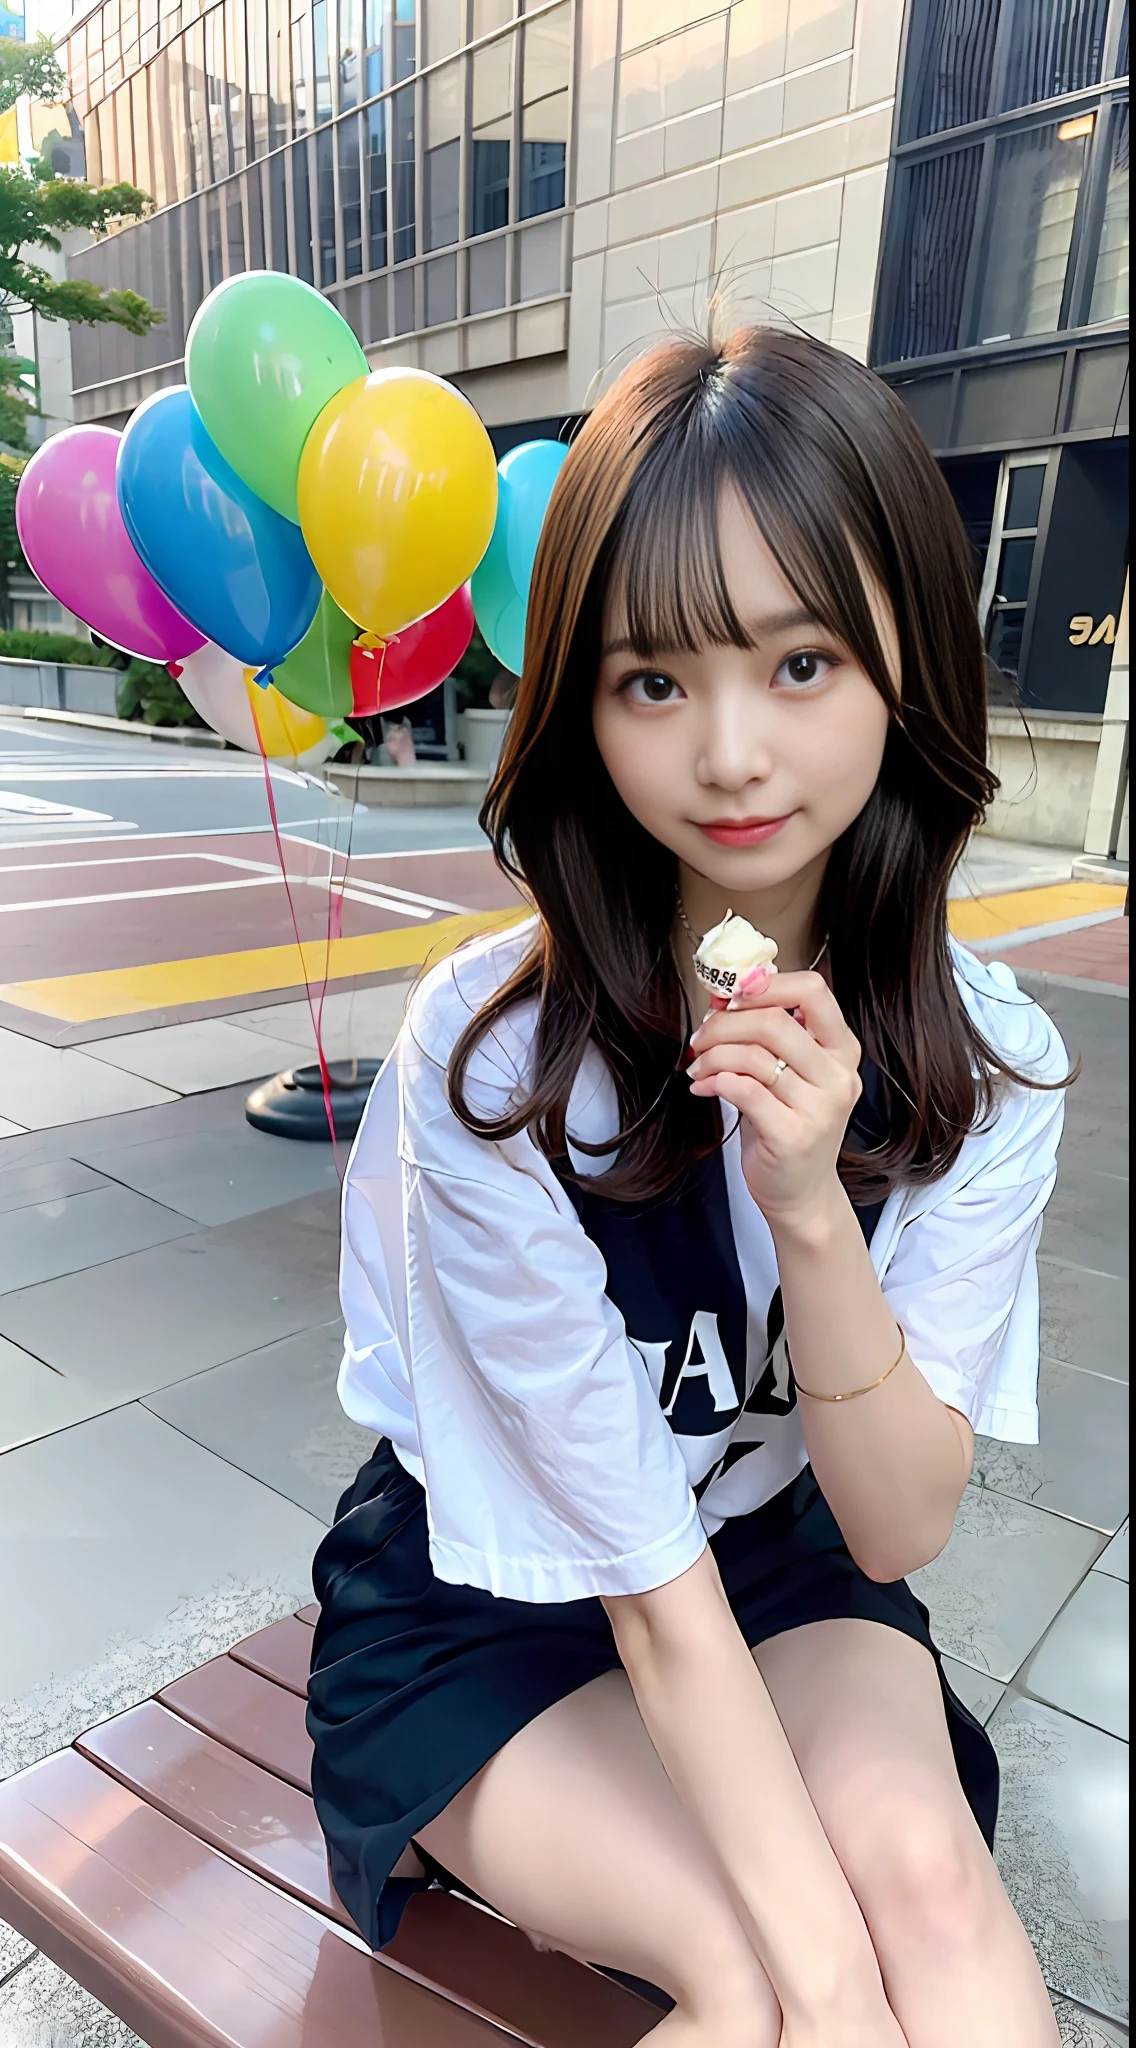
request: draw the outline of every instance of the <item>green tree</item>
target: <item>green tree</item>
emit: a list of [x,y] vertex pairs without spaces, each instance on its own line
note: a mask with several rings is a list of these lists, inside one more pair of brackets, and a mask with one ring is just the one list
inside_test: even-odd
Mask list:
[[[141,218],[151,204],[149,197],[127,182],[99,189],[81,181],[58,178],[42,158],[29,171],[21,167],[0,168],[0,306],[33,309],[45,317],[77,324],[115,323],[142,337],[166,317],[135,292],[107,290],[84,278],[57,280],[21,253],[30,248],[60,249],[60,232],[85,227],[97,240],[114,222]],[[48,38],[41,36],[34,44],[0,41],[0,112],[10,109],[23,94],[43,104],[66,101],[67,81]]]

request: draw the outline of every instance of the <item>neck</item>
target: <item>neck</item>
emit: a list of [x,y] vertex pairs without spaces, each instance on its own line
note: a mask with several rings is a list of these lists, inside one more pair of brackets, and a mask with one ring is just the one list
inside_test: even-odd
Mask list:
[[825,935],[818,929],[817,908],[828,856],[826,851],[794,876],[770,888],[751,892],[727,890],[680,861],[679,866],[679,887],[686,914],[695,931],[701,935],[721,920],[729,910],[747,919],[755,928],[776,941],[778,947],[777,966],[782,972],[800,970],[810,965]]

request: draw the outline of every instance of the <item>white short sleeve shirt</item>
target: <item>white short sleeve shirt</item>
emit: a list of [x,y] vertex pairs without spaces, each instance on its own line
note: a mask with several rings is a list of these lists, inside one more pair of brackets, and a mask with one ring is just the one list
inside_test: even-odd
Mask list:
[[[346,1171],[341,1285],[348,1334],[338,1390],[348,1415],[383,1434],[426,1491],[432,1567],[440,1578],[532,1603],[646,1591],[683,1573],[726,1518],[751,1512],[789,1484],[807,1461],[784,1339],[773,1240],[743,1180],[736,1135],[696,1171],[677,1200],[630,1210],[591,1193],[586,1182],[605,1162],[572,1149],[578,1181],[563,1182],[527,1133],[500,1143],[473,1137],[449,1108],[445,1070],[456,1037],[532,941],[531,924],[474,944],[442,963],[417,988],[398,1040],[375,1085]],[[968,1135],[952,1170],[932,1187],[892,1194],[870,1237],[873,1262],[914,1361],[936,1393],[982,1432],[1020,1442],[1037,1441],[1038,1298],[1035,1254],[1044,1206],[1053,1185],[1064,1094],[1011,1086],[985,1127]],[[954,949],[961,994],[983,1035],[1018,1069],[1053,1082],[1067,1070],[1058,1033],[1006,970]],[[524,1081],[536,1008],[518,1006],[474,1052],[467,1093],[479,1111],[498,1113]],[[615,1095],[598,1054],[584,1060],[568,1110],[571,1136],[599,1145],[616,1131]]]

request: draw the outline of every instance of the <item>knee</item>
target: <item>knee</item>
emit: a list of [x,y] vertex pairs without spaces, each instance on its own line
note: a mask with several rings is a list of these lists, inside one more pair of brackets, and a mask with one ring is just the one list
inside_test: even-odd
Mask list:
[[953,1952],[962,1955],[984,1939],[990,1928],[992,1866],[984,1845],[968,1823],[968,1816],[906,1802],[899,1810],[892,1809],[882,1827],[878,1819],[857,1861],[862,1877],[861,1902],[877,1944],[933,1949],[940,1958]]

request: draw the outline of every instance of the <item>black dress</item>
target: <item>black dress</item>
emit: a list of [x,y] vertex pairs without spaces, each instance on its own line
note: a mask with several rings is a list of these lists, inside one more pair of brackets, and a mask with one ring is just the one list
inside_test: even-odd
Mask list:
[[[389,1873],[407,1845],[510,1738],[548,1707],[620,1663],[610,1625],[599,1598],[535,1605],[438,1580],[430,1565],[424,1492],[383,1439],[339,1504],[335,1524],[318,1548],[312,1575],[321,1610],[314,1637],[307,1720],[314,1747],[312,1786],[337,1892],[366,1940],[377,1949],[392,1939],[407,1900],[425,1881],[391,1879]],[[725,1521],[710,1541],[735,1618],[749,1646],[818,1619],[856,1617],[899,1629],[927,1647],[936,1660],[959,1778],[983,1834],[992,1845],[998,1798],[998,1767],[989,1737],[948,1686],[929,1632],[927,1611],[903,1581],[883,1586],[869,1579],[852,1558],[808,1466],[762,1507]],[[701,1306],[713,1301],[742,1406],[750,1417],[784,1412],[797,1396],[771,1369],[744,1394],[744,1296],[729,1224],[721,1153],[693,1167],[676,1189],[632,1210],[566,1182],[584,1227],[606,1257],[609,1295],[632,1327],[642,1327],[643,1289],[650,1289],[656,1325],[669,1308],[672,1328],[687,1328],[693,1283]],[[669,1420],[686,1436],[699,1432],[702,1383],[694,1377],[669,1402]],[[874,1076],[868,1075],[857,1121],[862,1142],[877,1136]],[[769,1317],[771,1360],[782,1311],[775,1294]],[[857,1212],[869,1241],[879,1207]],[[697,1492],[719,1477],[731,1454],[729,1447]],[[721,1414],[706,1413],[706,1432],[721,1429]]]

